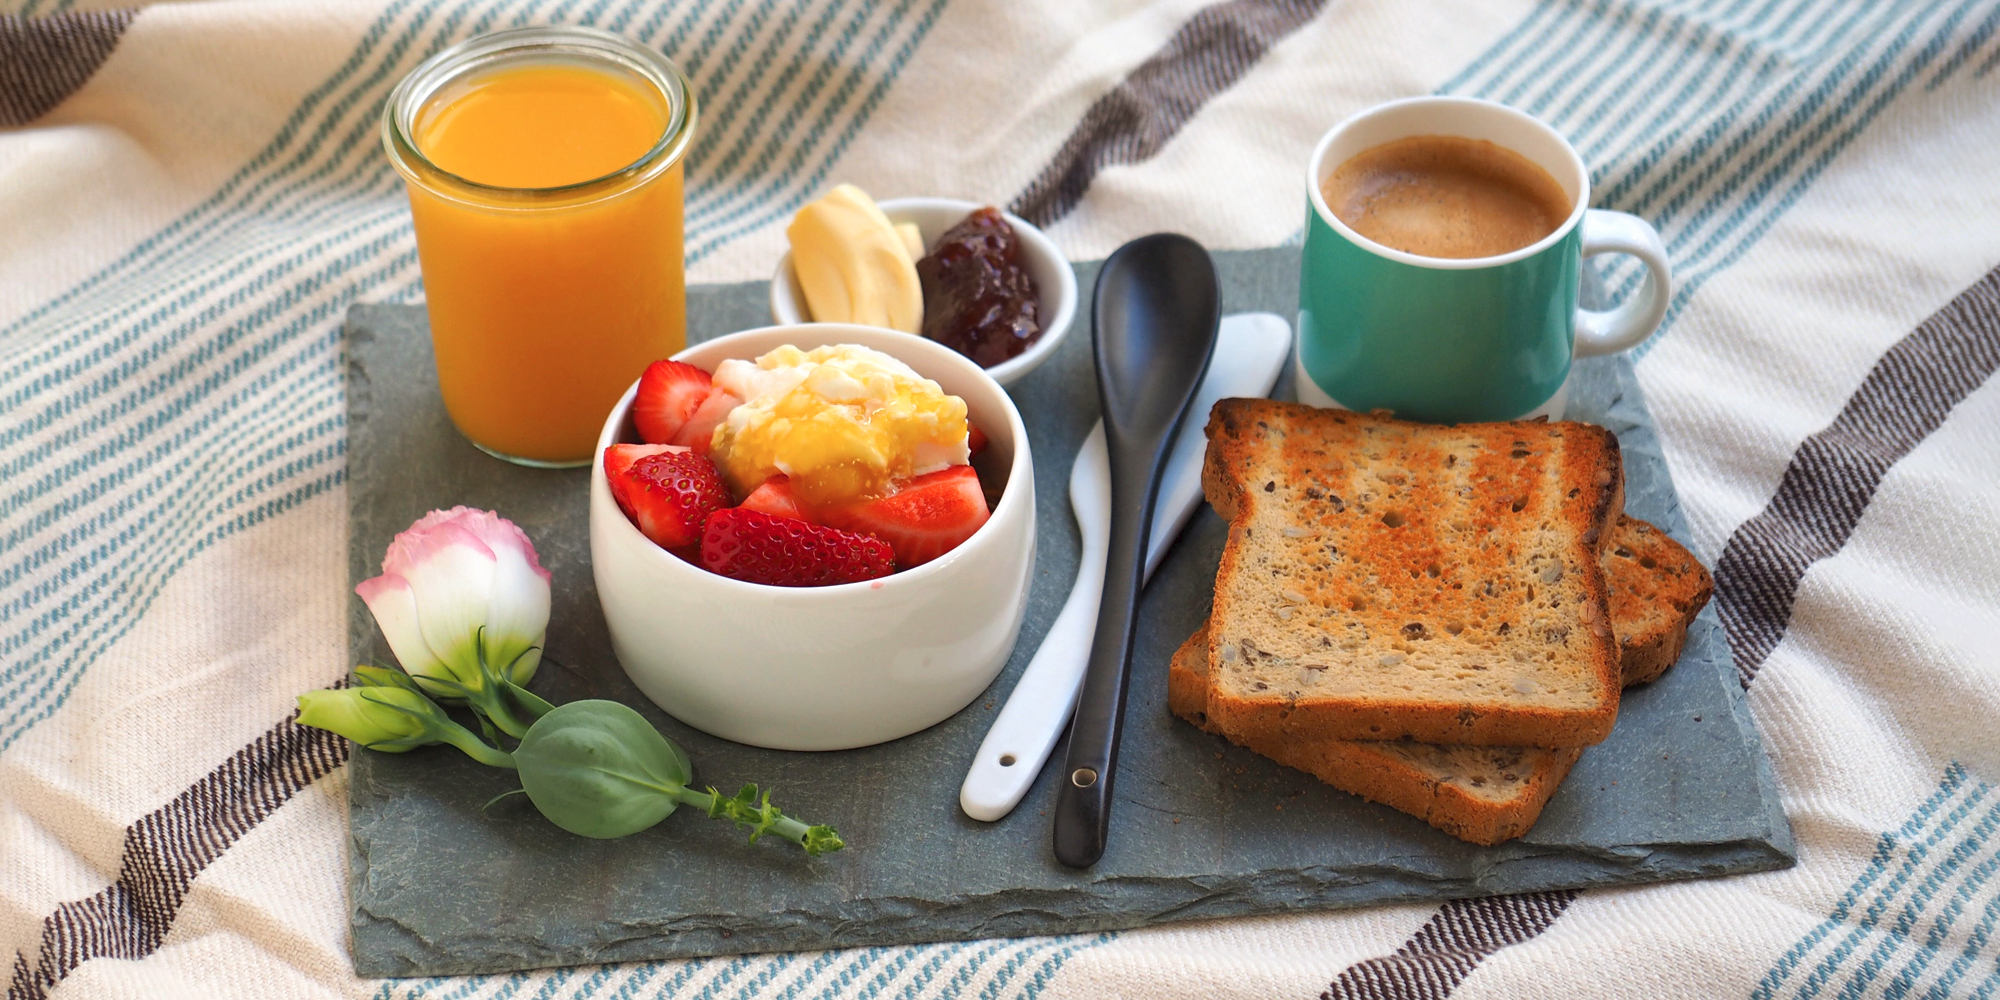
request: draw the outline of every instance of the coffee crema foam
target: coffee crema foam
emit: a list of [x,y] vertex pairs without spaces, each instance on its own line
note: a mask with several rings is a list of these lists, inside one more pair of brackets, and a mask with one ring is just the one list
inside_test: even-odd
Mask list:
[[1362,236],[1381,245],[1425,257],[1462,259],[1496,256],[1532,245],[1555,231],[1570,216],[1571,202],[1556,180],[1543,168],[1518,153],[1491,142],[1452,136],[1428,135],[1405,138],[1367,149],[1338,166],[1322,183],[1322,192],[1332,213]]

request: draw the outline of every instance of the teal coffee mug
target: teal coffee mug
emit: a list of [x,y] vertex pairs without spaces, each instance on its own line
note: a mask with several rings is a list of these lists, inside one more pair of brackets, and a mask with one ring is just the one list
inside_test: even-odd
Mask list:
[[[1321,139],[1307,167],[1309,214],[1303,253],[1297,359],[1299,399],[1309,404],[1365,411],[1385,409],[1402,418],[1440,423],[1562,416],[1571,358],[1625,351],[1656,330],[1666,310],[1671,282],[1668,260],[1656,229],[1630,214],[1589,209],[1589,174],[1579,154],[1559,133],[1533,117],[1503,105],[1460,97],[1419,97],[1378,105],[1340,124]],[[1321,188],[1329,174],[1359,153],[1396,140],[1429,134],[1490,141],[1539,165],[1558,183],[1572,208],[1564,222],[1544,239],[1502,255],[1464,259],[1427,257],[1385,246],[1360,235],[1331,211]],[[1632,253],[1649,269],[1642,289],[1608,312],[1578,307],[1582,258],[1602,253]]]

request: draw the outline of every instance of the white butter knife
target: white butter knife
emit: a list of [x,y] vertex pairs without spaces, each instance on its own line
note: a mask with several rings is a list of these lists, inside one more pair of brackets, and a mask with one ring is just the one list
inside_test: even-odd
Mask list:
[[[1078,573],[1070,595],[984,738],[961,788],[961,809],[974,819],[990,822],[1004,818],[1025,796],[1069,722],[1092,645],[1104,579],[1110,517],[1110,472],[1101,421],[1087,436],[1073,464],[1068,490],[1081,535]],[[1203,430],[1214,402],[1225,397],[1264,397],[1275,383],[1291,348],[1291,329],[1285,320],[1268,312],[1224,316],[1209,368],[1169,455],[1155,505],[1144,571],[1149,578],[1202,499],[1200,478],[1206,442]]]

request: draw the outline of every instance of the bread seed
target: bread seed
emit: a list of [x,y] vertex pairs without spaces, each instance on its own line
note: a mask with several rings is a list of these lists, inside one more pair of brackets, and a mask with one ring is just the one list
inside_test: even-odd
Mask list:
[[1288,525],[1283,529],[1283,533],[1288,537],[1293,538],[1299,538],[1308,535],[1309,531],[1303,528],[1292,525]]
[[1281,591],[1281,596],[1286,600],[1295,603],[1307,603],[1307,597],[1302,592],[1288,588]]
[[1293,615],[1292,607],[1280,605],[1276,610],[1276,614],[1282,621],[1289,621]]
[[1537,689],[1537,685],[1533,680],[1525,678],[1517,678],[1513,683],[1512,687],[1518,693],[1524,695],[1531,695],[1535,693]]
[[1551,584],[1559,582],[1564,577],[1564,567],[1559,563],[1552,563],[1541,570],[1540,578],[1544,583]]
[[1402,653],[1391,653],[1383,656],[1379,659],[1379,665],[1385,667],[1393,667],[1402,663],[1406,658]]

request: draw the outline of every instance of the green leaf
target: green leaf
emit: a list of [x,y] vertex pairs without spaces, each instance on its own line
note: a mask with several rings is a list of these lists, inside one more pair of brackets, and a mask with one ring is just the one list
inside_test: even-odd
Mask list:
[[651,828],[676,808],[675,796],[693,777],[687,756],[635,710],[614,701],[584,700],[557,706],[530,726],[513,754],[525,792],[543,814],[562,829],[584,836],[608,840]]

